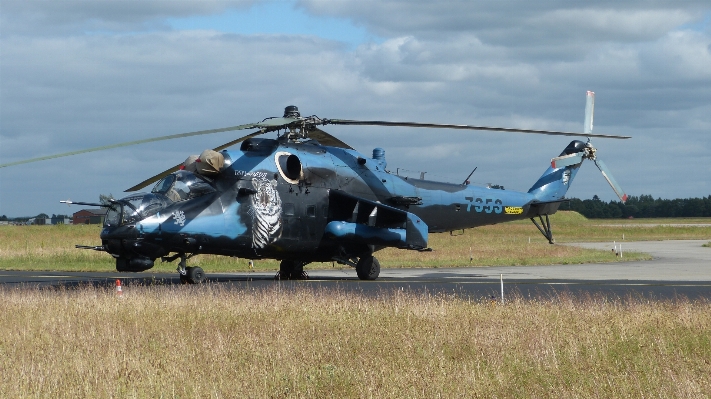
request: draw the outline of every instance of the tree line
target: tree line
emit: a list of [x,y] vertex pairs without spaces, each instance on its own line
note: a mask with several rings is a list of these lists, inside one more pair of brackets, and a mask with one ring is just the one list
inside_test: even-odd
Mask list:
[[[711,196],[700,198],[672,199],[655,199],[650,195],[630,196],[625,203],[618,201],[603,202],[596,194],[592,199],[583,200],[575,198],[561,204],[560,210],[571,210],[576,211],[588,218],[631,218],[688,217],[711,217]],[[28,217],[18,218],[9,218],[5,215],[1,215],[0,221],[27,221]],[[51,218],[71,218],[67,215],[53,215]],[[41,213],[35,218],[50,218],[47,214]]]
[[562,203],[560,210],[571,210],[576,211],[588,218],[631,218],[688,217],[711,217],[711,196],[700,198],[670,199],[654,199],[651,195],[629,196],[625,204],[619,201],[611,201],[607,203],[601,200],[595,195],[593,199],[581,200],[573,197],[568,203]]
[[53,214],[50,216],[45,213],[41,213],[35,216],[29,216],[19,217],[9,217],[5,215],[0,215],[0,221],[17,222],[25,222],[31,219],[51,219],[49,220],[56,219],[69,219],[73,218],[69,215],[57,215]]

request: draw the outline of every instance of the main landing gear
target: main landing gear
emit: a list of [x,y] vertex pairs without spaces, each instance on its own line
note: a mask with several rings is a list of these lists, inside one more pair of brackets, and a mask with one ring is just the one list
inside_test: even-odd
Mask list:
[[298,261],[292,260],[282,260],[280,264],[280,269],[275,276],[275,280],[303,280],[309,278],[307,273],[303,269],[307,262]]
[[[355,267],[358,278],[362,280],[374,280],[378,278],[381,267],[379,261],[371,254],[360,257],[356,264],[354,259],[347,259],[341,258],[333,259],[343,264],[347,264]],[[291,260],[282,260],[280,264],[280,269],[275,276],[275,280],[294,280],[309,279],[308,275],[303,269],[307,262]]]
[[367,255],[360,258],[356,264],[356,268],[357,276],[362,280],[374,280],[378,278],[380,271],[380,265],[378,259],[371,255]]
[[379,276],[381,267],[379,261],[370,253],[363,255],[357,258],[354,256],[352,257],[344,254],[344,255],[332,258],[340,264],[348,265],[355,268],[358,278],[362,280],[376,280]]

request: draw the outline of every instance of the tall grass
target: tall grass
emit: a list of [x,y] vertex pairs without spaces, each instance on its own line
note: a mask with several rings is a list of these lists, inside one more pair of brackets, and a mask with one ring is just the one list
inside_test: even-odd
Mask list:
[[3,290],[0,309],[0,397],[386,397],[390,398],[477,397],[710,397],[711,393],[711,303],[682,300],[654,303],[639,299],[561,298],[538,301],[511,299],[504,305],[440,295],[423,296],[397,292],[374,298],[323,290],[287,289],[290,284],[263,291],[229,291],[219,286],[210,285],[198,287],[127,287],[119,300],[111,290],[96,288],[39,291]]
[[[388,249],[378,252],[377,256],[384,267],[435,267],[556,264],[610,262],[618,260],[611,251],[601,251],[549,244],[528,220],[483,227],[452,233],[430,234],[429,246],[433,248],[433,252],[423,252]],[[74,249],[75,244],[100,245],[100,227],[87,225],[72,226],[0,226],[0,269],[83,271],[112,271],[115,267],[113,258],[102,252]],[[711,239],[711,227],[675,227],[667,225],[651,225],[636,221],[631,222],[588,220],[576,212],[562,211],[550,217],[556,242],[643,240],[680,239]],[[190,264],[199,265],[209,272],[244,271],[249,269],[249,260],[217,256],[200,255],[190,260]],[[260,260],[254,263],[255,267],[262,270],[277,270],[278,261]],[[173,271],[177,265],[158,262],[153,271]],[[646,259],[646,254],[625,253],[625,260]],[[333,264],[311,264],[309,268],[330,268]],[[681,225],[688,220],[677,220]]]

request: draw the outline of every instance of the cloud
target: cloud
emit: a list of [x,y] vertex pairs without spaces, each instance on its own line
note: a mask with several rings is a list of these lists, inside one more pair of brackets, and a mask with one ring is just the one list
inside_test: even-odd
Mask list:
[[[284,105],[297,104],[304,115],[350,119],[382,119],[581,131],[586,90],[596,91],[595,132],[635,136],[629,141],[595,140],[602,157],[628,193],[677,198],[710,195],[704,165],[711,165],[711,121],[710,30],[698,24],[709,13],[702,2],[626,2],[624,7],[608,1],[579,8],[568,3],[506,2],[332,2],[300,1],[296,6],[313,16],[344,19],[383,39],[353,47],[310,33],[284,34],[267,31],[250,34],[225,33],[215,29],[180,30],[170,26],[167,19],[247,10],[253,2],[60,2],[20,2],[4,2],[1,16],[0,101],[0,156],[3,162],[149,137],[235,125],[281,115]],[[475,181],[503,184],[508,189],[527,190],[567,143],[568,139],[508,134],[329,126],[327,130],[368,155],[374,146],[386,148],[389,167],[424,171],[459,183],[477,165]],[[95,200],[99,193],[119,195],[122,190],[183,160],[186,156],[234,139],[235,133],[151,144],[0,170],[0,214],[59,213],[58,199]],[[585,165],[569,195],[588,198],[595,194],[610,200],[614,195],[593,165]]]
[[564,1],[532,2],[524,0],[501,2],[473,2],[465,0],[437,2],[346,0],[336,2],[324,0],[300,0],[300,5],[315,14],[349,18],[386,37],[402,36],[408,34],[423,37],[440,37],[463,32],[474,32],[488,43],[513,45],[530,43],[545,39],[559,42],[576,38],[593,38],[597,40],[624,41],[653,40],[662,36],[670,29],[703,18],[703,11],[709,9],[705,1],[686,1],[682,3],[674,1],[628,1],[623,4],[615,1],[604,1],[584,3]]
[[165,18],[215,14],[230,9],[247,9],[257,2],[249,0],[152,1],[98,0],[69,0],[55,1],[33,0],[4,0],[2,6],[3,12],[0,16],[0,25],[4,34],[17,34],[26,36],[45,35],[64,35],[88,32],[129,32],[158,29],[165,29],[169,26],[164,20]]

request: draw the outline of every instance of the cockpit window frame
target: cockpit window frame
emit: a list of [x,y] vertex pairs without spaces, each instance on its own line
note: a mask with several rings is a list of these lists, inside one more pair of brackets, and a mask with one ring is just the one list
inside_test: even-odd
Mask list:
[[[120,225],[128,225],[133,224],[141,220],[142,216],[141,212],[135,207],[127,200],[122,199],[120,202],[122,206],[121,219]],[[129,216],[126,210],[127,205],[132,211]]]
[[[117,201],[108,206],[107,207],[107,211],[106,215],[104,219],[104,227],[113,227],[120,226],[122,222],[123,212],[123,206]],[[116,213],[115,221],[109,218],[112,211]]]
[[[157,194],[161,194],[165,195],[172,187],[176,180],[177,179],[175,173],[172,173],[168,175],[159,180],[154,186],[151,191],[151,193]],[[158,185],[162,185],[168,178],[172,179],[167,189],[160,191],[156,190],[158,186]]]

